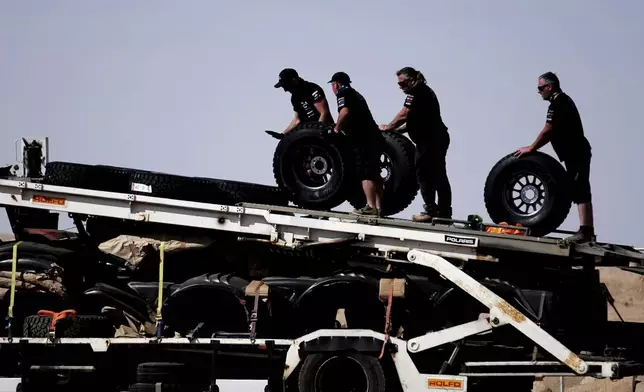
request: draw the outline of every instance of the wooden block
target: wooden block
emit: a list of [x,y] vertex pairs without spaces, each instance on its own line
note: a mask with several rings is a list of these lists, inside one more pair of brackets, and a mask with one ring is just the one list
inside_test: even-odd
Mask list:
[[261,297],[267,297],[269,293],[269,286],[258,280],[252,280],[246,287],[245,291],[245,295],[248,296],[253,297],[257,295]]
[[404,279],[380,279],[379,290],[379,297],[381,301],[388,301],[389,296],[392,289],[392,282],[393,284],[393,298],[404,298],[405,294],[405,283],[406,283]]

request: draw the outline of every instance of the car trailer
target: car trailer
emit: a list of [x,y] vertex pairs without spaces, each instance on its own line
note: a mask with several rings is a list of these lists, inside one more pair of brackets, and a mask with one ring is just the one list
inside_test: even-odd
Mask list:
[[[270,391],[295,390],[303,391],[344,390],[386,391],[503,390],[530,391],[535,377],[573,375],[615,379],[644,374],[642,324],[606,321],[607,297],[596,294],[603,289],[597,279],[597,266],[609,266],[641,274],[644,269],[644,254],[627,245],[597,243],[571,244],[560,238],[529,236],[523,227],[482,223],[476,216],[463,221],[449,220],[419,223],[389,218],[365,218],[343,213],[252,203],[226,205],[46,184],[41,180],[47,168],[48,139],[24,144],[40,146],[41,161],[35,162],[28,148],[23,148],[23,161],[9,167],[0,181],[0,204],[6,208],[18,240],[12,243],[10,303],[8,336],[0,338],[0,350],[6,377],[21,377],[23,391],[34,375],[53,370],[58,380],[62,374],[89,373],[98,390],[128,389],[128,385],[109,383],[117,371],[136,373],[138,384],[130,385],[130,390],[172,390],[172,364],[147,361],[148,373],[136,361],[139,352],[165,353],[166,358],[183,358],[194,353],[206,373],[198,384],[176,390],[218,390],[217,379],[230,378],[225,372],[253,358],[262,358],[265,369],[248,365],[243,375],[262,374]],[[114,221],[161,225],[171,230],[197,229],[215,236],[221,232],[236,240],[240,249],[252,243],[298,252],[319,252],[324,256],[336,252],[382,267],[387,277],[378,278],[378,297],[386,311],[381,330],[346,327],[317,329],[292,338],[258,336],[254,330],[263,320],[257,317],[257,301],[269,294],[261,279],[252,281],[244,290],[255,301],[248,334],[195,336],[199,326],[183,336],[163,335],[164,261],[164,241],[160,245],[155,337],[112,337],[106,336],[58,337],[54,332],[41,337],[25,337],[13,332],[20,327],[11,323],[22,242],[17,226],[36,227],[33,222],[50,213],[68,213],[75,221],[80,236],[87,235],[83,221],[92,216]],[[460,321],[458,303],[426,310],[426,319],[435,319],[450,311],[449,322],[421,333],[399,334],[389,328],[390,315],[411,290],[407,272],[443,282],[451,293],[459,293],[482,309],[475,318]],[[563,291],[575,295],[556,315],[571,313],[579,322],[572,327],[551,320],[552,328],[543,325],[548,300],[548,290],[539,291],[526,302],[540,305],[523,307],[491,288],[516,277],[530,280],[548,274],[572,276],[565,284],[578,285]],[[506,343],[495,344],[496,338],[516,335],[530,351],[509,349],[505,354],[498,354]],[[344,372],[337,370],[323,382],[320,370],[338,358],[348,359]],[[355,366],[363,389],[349,389],[351,366]],[[587,317],[581,312],[599,308],[595,314]],[[468,341],[481,336],[486,343]],[[489,352],[495,360],[484,359]],[[530,294],[523,290],[517,297]]]

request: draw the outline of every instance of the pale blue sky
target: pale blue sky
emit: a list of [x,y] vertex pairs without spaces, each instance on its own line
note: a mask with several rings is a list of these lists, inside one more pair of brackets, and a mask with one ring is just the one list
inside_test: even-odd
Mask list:
[[[295,67],[304,78],[320,83],[329,96],[333,94],[326,82],[335,71],[344,70],[367,99],[378,122],[388,122],[401,107],[404,97],[397,87],[394,71],[409,64],[421,70],[438,95],[452,139],[447,167],[454,191],[454,216],[464,218],[473,212],[487,217],[482,198],[483,183],[493,163],[516,148],[531,143],[544,124],[547,105],[536,93],[537,75],[549,70],[555,71],[579,107],[594,155],[591,175],[599,240],[644,245],[638,226],[644,219],[641,201],[642,144],[641,94],[644,87],[643,65],[644,3],[636,1],[427,1],[219,1],[140,1],[0,1],[0,100],[0,162],[13,163],[13,141],[22,136],[51,138],[51,159],[124,166],[183,174],[273,184],[271,161],[276,141],[263,133],[266,128],[281,131],[292,117],[288,94],[272,87],[282,67]],[[562,228],[575,230],[579,222],[574,208]],[[419,195],[413,205],[398,216],[408,217],[422,206]],[[10,231],[5,218],[1,219],[0,232]]]

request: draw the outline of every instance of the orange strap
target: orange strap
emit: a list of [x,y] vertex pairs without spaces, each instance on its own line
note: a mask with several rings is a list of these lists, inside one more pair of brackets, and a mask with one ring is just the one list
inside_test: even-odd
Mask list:
[[[487,227],[485,232],[494,233],[508,234],[515,235],[525,235],[526,232],[523,230],[506,228],[498,227]],[[505,226],[510,225],[506,222],[502,222],[498,224],[500,225],[504,225]],[[512,226],[521,227],[523,226],[520,224],[516,224]]]
[[52,321],[49,330],[51,331],[55,331],[55,326],[57,321],[68,318],[74,317],[78,314],[75,310],[69,309],[60,312],[56,312],[45,310],[40,310],[36,315],[43,317],[51,317]]

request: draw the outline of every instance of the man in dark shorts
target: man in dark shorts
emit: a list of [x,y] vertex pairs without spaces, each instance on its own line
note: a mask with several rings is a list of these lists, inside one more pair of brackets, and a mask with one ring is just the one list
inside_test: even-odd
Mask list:
[[351,86],[351,80],[345,72],[336,72],[329,82],[337,99],[338,113],[338,120],[334,128],[335,132],[344,131],[354,148],[357,166],[357,172],[362,184],[367,203],[364,207],[354,210],[354,215],[380,216],[382,197],[382,178],[380,174],[380,159],[384,146],[384,138],[379,130],[366,101],[362,95]]
[[328,103],[323,89],[315,83],[304,80],[298,75],[297,71],[291,68],[286,68],[281,71],[279,75],[279,80],[274,86],[276,89],[282,87],[284,91],[291,93],[291,102],[294,112],[294,118],[284,131],[283,135],[289,132],[293,129],[301,122],[319,121],[329,123],[333,122]]
[[424,211],[412,217],[414,221],[422,222],[429,221],[433,218],[452,219],[452,193],[446,167],[446,156],[450,142],[448,129],[442,120],[439,102],[435,93],[428,85],[422,73],[411,67],[404,67],[397,72],[399,88],[407,95],[402,109],[389,124],[380,126],[380,130],[394,130],[402,132],[407,132],[410,138],[416,145],[415,161],[419,186],[424,203]]
[[545,125],[532,145],[519,148],[515,153],[516,157],[535,151],[550,142],[560,161],[564,162],[571,184],[573,202],[578,204],[580,227],[575,235],[568,237],[569,242],[584,242],[596,240],[594,229],[591,188],[589,183],[591,156],[591,145],[585,136],[579,112],[573,100],[561,90],[559,78],[552,72],[547,72],[538,77],[538,91],[544,100],[550,101]]

